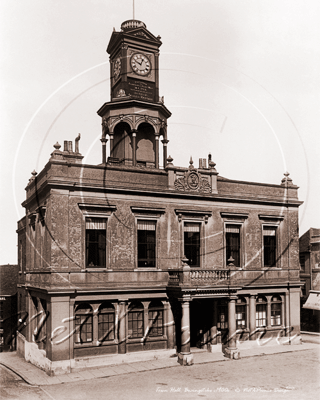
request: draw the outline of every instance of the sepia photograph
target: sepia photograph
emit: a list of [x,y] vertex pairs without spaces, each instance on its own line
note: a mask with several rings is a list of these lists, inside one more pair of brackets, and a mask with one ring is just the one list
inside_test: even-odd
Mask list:
[[0,180],[1,184],[0,320],[0,399],[45,400],[163,399],[294,400],[318,398],[320,387],[320,112],[320,3],[315,0],[56,0],[0,0],[1,92]]

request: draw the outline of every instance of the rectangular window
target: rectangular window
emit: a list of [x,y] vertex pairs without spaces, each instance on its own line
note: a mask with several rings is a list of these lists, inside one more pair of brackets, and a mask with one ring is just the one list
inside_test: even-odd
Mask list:
[[106,220],[101,218],[86,218],[86,267],[99,267],[106,268]]
[[188,260],[188,265],[195,267],[200,267],[200,224],[196,223],[184,222],[184,254]]
[[232,261],[233,263],[236,267],[240,267],[240,226],[238,225],[228,225],[230,224],[226,225],[226,256],[227,266],[230,262],[231,256],[234,261]]
[[156,222],[147,220],[145,221],[139,220],[138,223],[138,267],[155,267],[156,263]]
[[272,267],[276,266],[276,229],[278,228],[272,227],[263,227],[263,235],[264,257],[264,267]]

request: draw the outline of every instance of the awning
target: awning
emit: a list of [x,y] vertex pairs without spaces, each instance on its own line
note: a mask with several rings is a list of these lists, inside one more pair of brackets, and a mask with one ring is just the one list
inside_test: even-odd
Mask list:
[[311,309],[316,310],[320,310],[320,292],[316,291],[310,291],[309,294],[309,296],[306,302],[303,306],[303,308]]

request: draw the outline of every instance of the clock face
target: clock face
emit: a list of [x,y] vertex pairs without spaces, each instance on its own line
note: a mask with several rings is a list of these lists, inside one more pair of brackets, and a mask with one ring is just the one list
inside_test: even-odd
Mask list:
[[120,57],[117,57],[114,62],[113,71],[115,81],[120,76],[121,68],[121,61]]
[[132,55],[130,62],[133,72],[140,76],[147,76],[151,70],[151,63],[148,57],[145,55],[141,53],[136,53]]

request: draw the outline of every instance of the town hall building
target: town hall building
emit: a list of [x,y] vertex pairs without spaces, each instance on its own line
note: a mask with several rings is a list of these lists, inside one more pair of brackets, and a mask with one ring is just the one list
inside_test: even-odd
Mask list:
[[[115,363],[134,354],[139,359],[176,356],[179,363],[185,365],[192,364],[195,349],[212,352],[222,350],[227,357],[238,359],[242,341],[253,344],[256,338],[275,336],[298,341],[300,329],[300,286],[299,269],[298,190],[287,173],[278,185],[231,180],[220,176],[210,154],[200,160],[198,167],[191,158],[188,166],[178,167],[168,153],[170,112],[159,95],[159,50],[162,40],[152,34],[140,20],[128,20],[121,25],[121,31],[113,31],[107,50],[110,56],[111,98],[97,111],[102,121],[101,158],[96,165],[83,164],[80,149],[80,135],[74,142],[66,140],[62,146],[56,142],[49,161],[39,173],[34,172],[26,187],[25,216],[17,224],[20,275],[18,295],[19,317],[17,344],[18,352],[51,375],[69,372],[77,368]],[[107,141],[111,149],[107,153]]]

